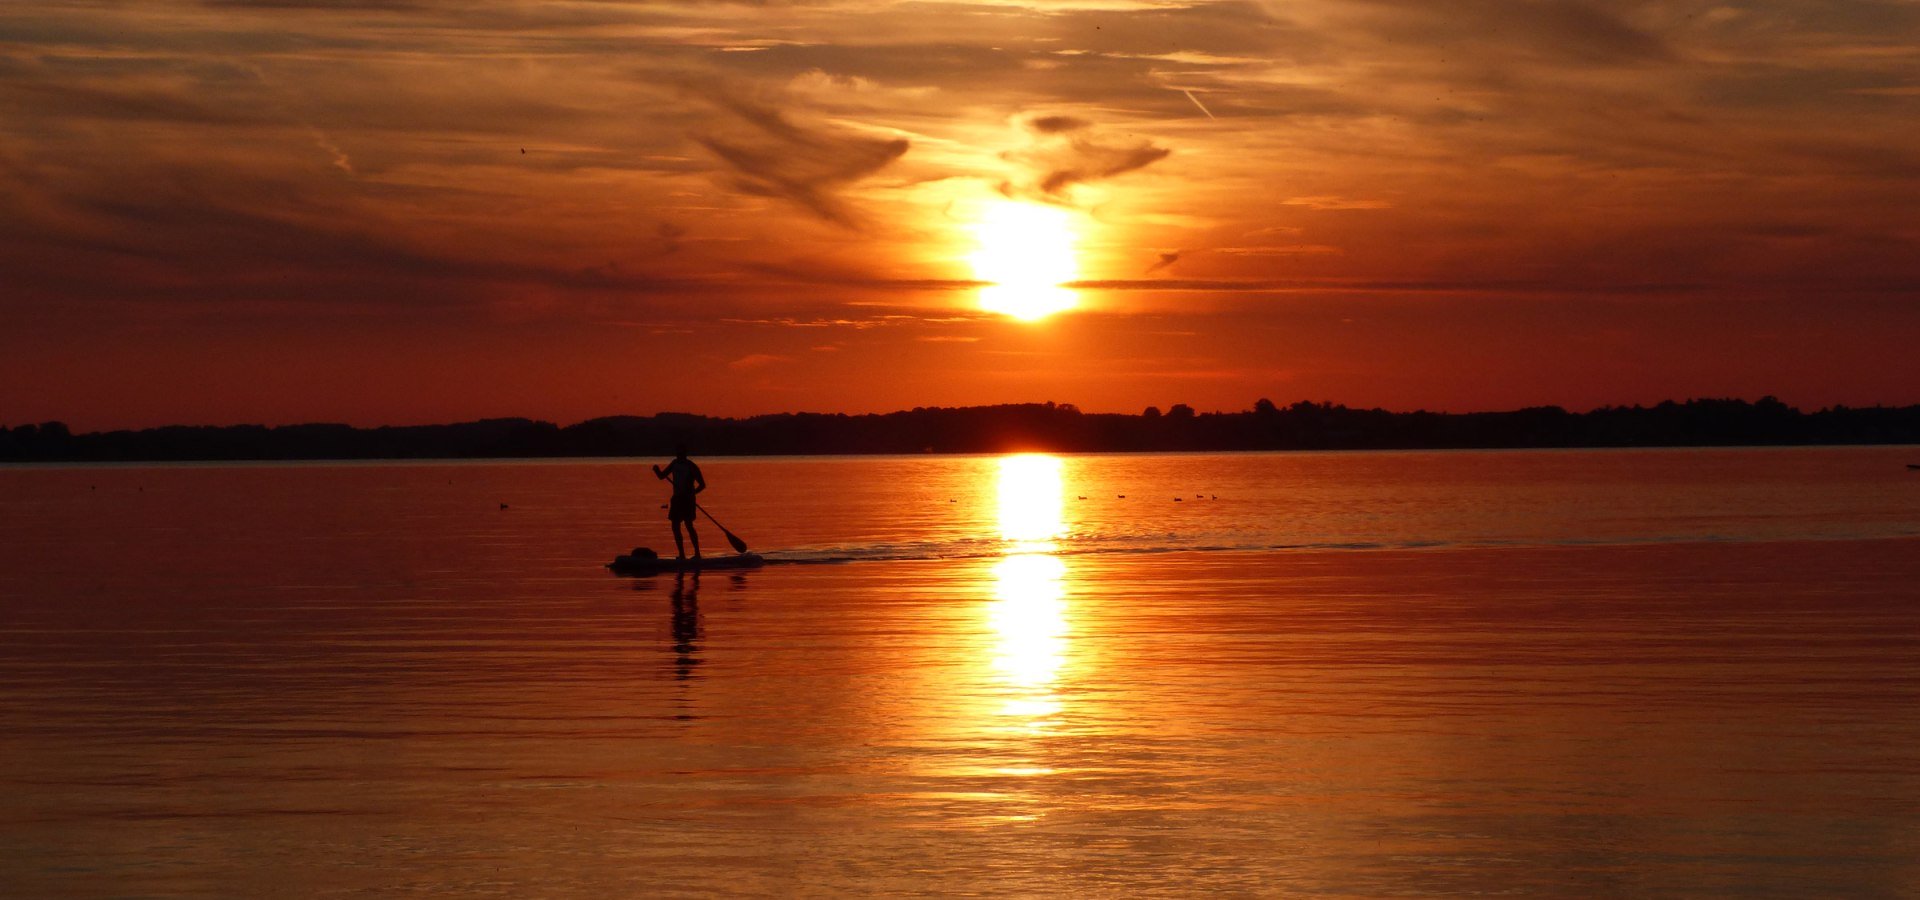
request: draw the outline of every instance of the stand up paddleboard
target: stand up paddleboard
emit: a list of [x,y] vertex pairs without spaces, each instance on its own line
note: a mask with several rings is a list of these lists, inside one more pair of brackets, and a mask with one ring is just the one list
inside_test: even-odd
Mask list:
[[641,576],[669,573],[721,570],[733,570],[757,568],[766,565],[765,559],[754,552],[727,556],[716,556],[697,559],[684,559],[631,554],[621,555],[606,565],[616,575]]

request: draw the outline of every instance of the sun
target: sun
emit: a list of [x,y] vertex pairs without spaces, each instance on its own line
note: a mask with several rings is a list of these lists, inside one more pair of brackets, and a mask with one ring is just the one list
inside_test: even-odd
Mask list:
[[1074,291],[1061,285],[1078,279],[1073,214],[1064,208],[1002,200],[986,207],[972,229],[977,248],[968,259],[976,279],[988,283],[979,290],[981,308],[1030,322],[1073,307],[1078,301]]

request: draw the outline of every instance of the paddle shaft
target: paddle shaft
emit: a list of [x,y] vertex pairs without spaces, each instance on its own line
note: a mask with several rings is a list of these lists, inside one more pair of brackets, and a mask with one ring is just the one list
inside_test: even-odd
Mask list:
[[723,534],[737,553],[747,553],[747,544],[715,519],[704,507],[696,502],[696,506]]

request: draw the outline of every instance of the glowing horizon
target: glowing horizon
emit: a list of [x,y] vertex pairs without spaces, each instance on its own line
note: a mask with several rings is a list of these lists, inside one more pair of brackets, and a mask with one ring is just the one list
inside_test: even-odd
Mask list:
[[339,422],[362,425],[525,416],[559,421],[673,410],[732,416],[795,410],[862,412],[1055,400],[1091,410],[1243,409],[1260,397],[1399,409],[1484,410],[1773,395],[1801,407],[1920,403],[1920,150],[1907,125],[1920,110],[1920,6],[1765,0],[1710,9],[1667,0],[1632,4],[1127,1],[1071,5],[975,0],[944,3],[618,4],[182,0],[163,4],[12,4],[0,9],[0,322],[0,424],[60,419],[85,430],[180,423]]

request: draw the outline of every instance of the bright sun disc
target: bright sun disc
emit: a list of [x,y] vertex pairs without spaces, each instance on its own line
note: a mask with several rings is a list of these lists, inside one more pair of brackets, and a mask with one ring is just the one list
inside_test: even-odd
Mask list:
[[977,280],[989,283],[980,289],[979,300],[982,309],[1032,321],[1075,306],[1077,296],[1062,284],[1078,279],[1072,214],[1057,207],[1007,201],[987,206],[973,229],[978,248],[968,259]]

